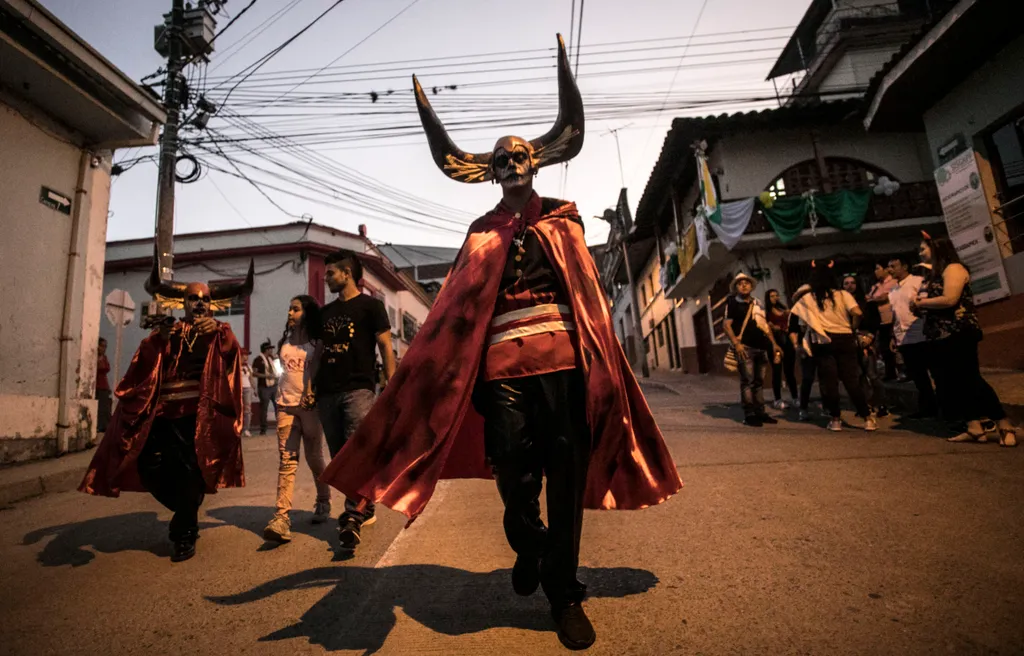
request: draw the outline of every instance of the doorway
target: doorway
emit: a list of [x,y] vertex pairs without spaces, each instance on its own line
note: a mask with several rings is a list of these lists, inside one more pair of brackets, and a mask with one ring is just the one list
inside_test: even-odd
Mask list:
[[712,340],[709,322],[708,308],[706,304],[703,308],[694,314],[693,319],[695,331],[696,347],[699,373],[704,374],[712,372]]

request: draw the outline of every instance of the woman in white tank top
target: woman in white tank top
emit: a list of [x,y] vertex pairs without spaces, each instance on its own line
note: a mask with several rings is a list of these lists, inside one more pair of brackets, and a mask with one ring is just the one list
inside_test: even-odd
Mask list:
[[330,516],[330,490],[328,485],[318,482],[326,466],[323,451],[323,432],[316,410],[311,407],[309,395],[311,371],[310,365],[319,342],[320,330],[320,308],[316,300],[305,294],[291,299],[285,330],[277,347],[283,370],[277,389],[276,407],[278,414],[277,428],[280,459],[276,513],[264,531],[264,538],[271,541],[283,543],[291,540],[289,511],[291,510],[295,476],[298,465],[300,444],[305,446],[306,459],[316,482],[317,495],[312,520],[313,524],[325,522]]

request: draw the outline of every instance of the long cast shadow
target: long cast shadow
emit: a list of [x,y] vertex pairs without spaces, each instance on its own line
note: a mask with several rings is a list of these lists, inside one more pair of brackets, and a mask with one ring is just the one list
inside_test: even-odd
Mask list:
[[[75,567],[86,565],[96,557],[94,552],[113,553],[128,551],[145,551],[160,557],[170,557],[172,549],[167,537],[167,522],[157,519],[157,512],[135,512],[124,514],[53,526],[33,531],[25,535],[22,541],[22,545],[33,545],[48,537],[53,537],[37,556],[37,561],[47,567],[67,565]],[[200,522],[200,529],[209,528],[217,524]],[[93,551],[85,549],[91,546]]]
[[[263,537],[263,530],[274,515],[275,508],[266,506],[231,506],[208,509],[205,514],[229,525],[249,531],[261,538]],[[313,512],[306,510],[292,510],[290,514],[292,534],[302,534],[321,540],[330,546],[337,533],[337,511],[333,518],[322,524],[316,525],[312,523]],[[264,546],[259,550],[266,550]]]
[[[478,573],[437,565],[404,565],[382,568],[350,567],[325,567],[311,569],[270,581],[240,594],[207,598],[217,604],[236,605],[258,601],[289,590],[326,587],[331,590],[296,622],[261,638],[260,643],[304,637],[327,650],[361,650],[368,655],[380,651],[396,622],[395,608],[401,607],[405,613],[432,630],[448,635],[462,635],[500,627],[517,628],[535,631],[554,631],[548,605],[541,591],[526,599],[515,596],[511,589],[509,569]],[[621,597],[643,593],[655,587],[659,579],[649,571],[630,568],[584,568],[579,569],[580,579],[588,584],[588,597]]]

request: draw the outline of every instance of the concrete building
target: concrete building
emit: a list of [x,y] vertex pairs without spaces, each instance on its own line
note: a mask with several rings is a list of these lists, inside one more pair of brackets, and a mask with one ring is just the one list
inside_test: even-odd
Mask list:
[[428,293],[436,294],[454,262],[459,252],[459,248],[410,245],[389,244],[379,246],[380,252],[394,264],[396,268],[424,286]]
[[1010,0],[960,0],[945,14],[938,14],[901,48],[871,83],[863,124],[872,133],[896,129],[924,129],[928,147],[926,162],[939,178],[944,167],[958,160],[976,168],[983,194],[977,219],[983,225],[982,234],[993,236],[994,246],[975,245],[968,228],[963,238],[950,234],[962,257],[971,266],[975,288],[995,269],[1006,289],[986,295],[998,297],[979,306],[979,318],[986,333],[979,350],[981,360],[995,366],[1024,369],[1024,349],[1019,347],[1024,334],[1024,66],[1023,4]]
[[[649,367],[695,373],[720,372],[727,343],[721,323],[730,280],[741,269],[758,279],[754,294],[761,299],[768,289],[777,289],[786,297],[808,278],[812,259],[834,258],[840,271],[869,277],[875,261],[915,253],[921,228],[940,233],[944,223],[924,130],[903,127],[867,134],[861,122],[868,83],[913,32],[934,19],[937,3],[834,2],[814,0],[769,76],[798,75],[786,84],[789,98],[777,109],[731,115],[675,119],[637,208],[636,220],[627,237],[640,317],[640,328]],[[772,199],[819,195],[846,190],[870,194],[884,177],[899,183],[899,189],[887,195],[871,195],[865,215],[855,230],[839,229],[808,215],[794,239],[782,242],[757,203],[736,242],[729,248],[710,229],[687,269],[670,281],[662,270],[672,250],[694,249],[706,222],[698,216],[702,200],[694,146],[703,143],[712,184],[720,203],[756,198],[766,191]],[[619,284],[628,276],[613,267],[609,272]]]
[[[363,291],[382,300],[387,309],[392,328],[393,341],[398,357],[402,357],[429,311],[431,300],[425,290],[408,275],[399,271],[364,235],[352,234],[312,223],[297,222],[278,226],[175,235],[175,279],[226,282],[243,279],[250,260],[255,261],[255,289],[248,299],[239,299],[229,308],[219,313],[218,319],[229,323],[241,344],[255,356],[261,343],[268,339],[275,344],[283,333],[289,300],[298,294],[310,294],[322,304],[335,299],[324,283],[324,257],[335,250],[347,249],[359,254],[364,267]],[[153,239],[108,242],[104,294],[123,289],[137,302],[149,300],[142,287],[152,268]],[[142,329],[137,321],[122,330],[120,355],[116,357],[117,332],[110,322],[104,321],[101,334],[108,339],[113,378],[126,370],[135,349],[148,332]]]
[[103,273],[112,151],[118,148],[154,144],[165,115],[156,97],[133,82],[34,0],[0,0],[0,223],[4,236],[0,247],[0,464],[61,454],[85,448],[95,442],[95,375],[102,300]]

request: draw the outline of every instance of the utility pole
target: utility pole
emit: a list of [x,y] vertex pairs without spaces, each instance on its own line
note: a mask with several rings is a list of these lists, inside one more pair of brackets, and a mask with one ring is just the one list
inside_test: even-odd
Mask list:
[[164,90],[164,103],[167,113],[167,119],[160,140],[160,145],[156,223],[155,228],[156,250],[159,263],[159,275],[162,280],[171,280],[173,276],[173,242],[175,191],[175,173],[178,150],[178,135],[183,87],[181,73],[183,66],[185,13],[184,0],[172,0],[172,8],[169,21],[166,25],[167,49],[167,75]]

